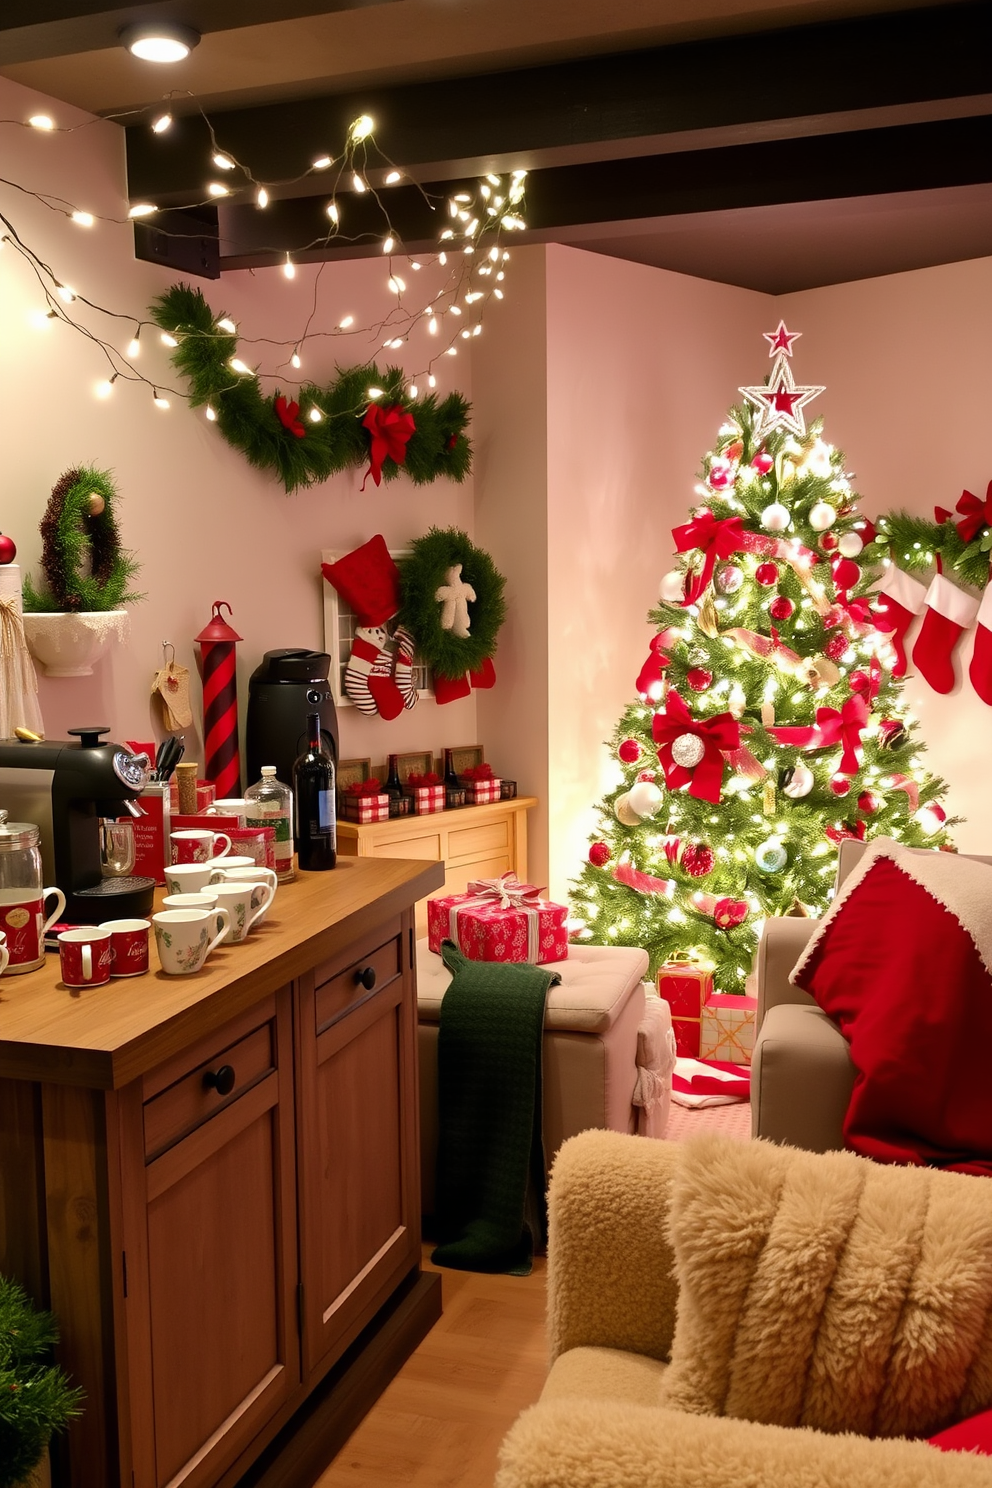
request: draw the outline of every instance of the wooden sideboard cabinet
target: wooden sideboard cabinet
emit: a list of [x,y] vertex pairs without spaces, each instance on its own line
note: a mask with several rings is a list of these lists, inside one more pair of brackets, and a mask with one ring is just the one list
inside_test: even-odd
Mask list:
[[[444,893],[462,893],[471,879],[495,877],[512,870],[522,882],[527,878],[527,811],[538,803],[536,797],[519,797],[482,806],[470,806],[429,815],[401,817],[362,826],[341,820],[337,825],[339,853],[364,857],[387,857],[441,861],[445,867]],[[417,936],[426,935],[426,905],[421,901],[416,908]]]
[[[333,875],[308,875],[281,889],[265,926],[242,945],[222,949],[196,978],[147,977],[73,995],[58,983],[57,963],[27,977],[0,980],[0,1269],[18,1277],[38,1303],[55,1309],[62,1333],[58,1359],[86,1393],[85,1412],[55,1449],[54,1483],[63,1488],[232,1488],[305,1404],[310,1439],[340,1443],[397,1365],[395,1308],[417,1309],[404,1334],[411,1348],[439,1313],[439,1289],[419,1272],[419,1153],[413,899],[441,886],[438,865],[350,861]],[[263,1482],[303,1482],[293,1444],[292,1471],[276,1455]],[[313,1399],[342,1373],[342,1386],[317,1427]],[[389,1361],[374,1363],[376,1331],[392,1328]],[[348,1369],[363,1379],[364,1405],[357,1407]]]

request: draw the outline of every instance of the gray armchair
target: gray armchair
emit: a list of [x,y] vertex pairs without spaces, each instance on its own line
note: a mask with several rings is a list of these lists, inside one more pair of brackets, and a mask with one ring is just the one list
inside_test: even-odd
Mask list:
[[[757,1031],[751,1069],[752,1135],[818,1152],[843,1148],[842,1126],[856,1074],[847,1043],[836,1024],[823,1013],[807,993],[789,983],[788,976],[820,921],[798,918],[771,918],[765,922],[757,954]],[[838,887],[859,862],[867,844],[847,840],[840,845],[837,879]],[[992,857],[968,855],[991,865]]]

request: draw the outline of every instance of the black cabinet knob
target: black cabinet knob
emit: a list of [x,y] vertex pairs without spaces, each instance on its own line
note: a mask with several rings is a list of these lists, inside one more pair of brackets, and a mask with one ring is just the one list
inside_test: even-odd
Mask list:
[[354,976],[355,983],[362,986],[367,990],[371,990],[375,987],[377,978],[375,969],[371,966],[361,969],[356,969]]
[[207,1070],[203,1077],[203,1086],[208,1089],[215,1089],[218,1094],[223,1097],[231,1093],[236,1083],[236,1072],[232,1066],[225,1064],[215,1071]]

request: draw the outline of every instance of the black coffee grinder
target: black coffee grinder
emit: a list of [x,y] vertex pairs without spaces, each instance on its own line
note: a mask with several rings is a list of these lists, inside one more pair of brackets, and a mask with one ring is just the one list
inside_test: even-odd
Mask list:
[[262,765],[275,765],[277,778],[286,785],[292,785],[294,763],[306,747],[306,721],[308,713],[319,712],[324,745],[338,763],[338,730],[335,705],[328,678],[331,657],[328,653],[294,648],[268,651],[250,677],[246,721],[246,759],[248,783],[253,784],[259,780]]
[[143,815],[136,800],[151,775],[147,756],[100,738],[110,730],[104,725],[69,729],[79,742],[0,740],[0,803],[13,819],[34,822],[40,827],[40,842],[46,882],[55,883],[66,895],[65,919],[70,923],[94,924],[113,919],[146,917],[153,907],[154,879],[146,877],[103,877],[101,851],[101,820],[126,814]]

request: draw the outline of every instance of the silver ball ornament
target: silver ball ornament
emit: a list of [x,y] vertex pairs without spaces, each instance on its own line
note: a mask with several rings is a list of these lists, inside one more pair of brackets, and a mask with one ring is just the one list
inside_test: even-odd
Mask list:
[[787,864],[787,852],[781,841],[775,838],[768,838],[754,849],[754,859],[756,867],[762,872],[769,873],[779,873]]
[[631,808],[628,798],[628,794],[624,793],[614,801],[614,813],[618,821],[623,825],[630,827],[637,827],[641,822],[641,817]]
[[863,550],[864,545],[862,539],[856,531],[850,531],[841,535],[838,541],[837,550],[842,556],[853,559],[858,557]]
[[673,761],[682,768],[693,769],[701,762],[705,754],[705,746],[702,739],[697,734],[687,733],[676,737],[671,747]]
[[664,793],[653,781],[637,781],[626,794],[629,809],[634,812],[642,819],[654,817],[661,808],[664,800]]
[[790,511],[782,504],[774,501],[761,512],[761,525],[766,531],[777,532],[782,532],[788,527],[790,519]]
[[737,593],[740,589],[744,581],[744,574],[742,569],[734,564],[728,564],[716,573],[716,587],[722,593],[730,595]]
[[808,519],[811,527],[818,532],[823,532],[832,526],[836,519],[837,514],[835,508],[828,503],[820,501],[814,504],[809,513]]
[[684,584],[684,573],[678,569],[673,569],[664,575],[660,582],[659,589],[659,597],[662,603],[681,603],[685,597]]

